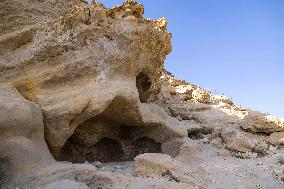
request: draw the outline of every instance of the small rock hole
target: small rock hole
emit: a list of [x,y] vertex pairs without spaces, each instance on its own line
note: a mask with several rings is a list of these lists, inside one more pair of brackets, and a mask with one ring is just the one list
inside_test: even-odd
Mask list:
[[149,94],[149,90],[151,87],[152,83],[149,78],[144,72],[140,72],[140,73],[136,78],[136,84],[139,94],[140,102],[145,103],[149,97],[150,93]]

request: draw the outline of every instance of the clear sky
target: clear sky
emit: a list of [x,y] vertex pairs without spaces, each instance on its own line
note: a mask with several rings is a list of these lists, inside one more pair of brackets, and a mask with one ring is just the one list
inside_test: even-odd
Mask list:
[[[173,34],[173,50],[167,58],[165,65],[167,69],[179,78],[195,83],[216,93],[225,95],[231,98],[239,105],[261,111],[270,113],[284,118],[284,0],[136,0],[144,5],[145,9],[145,17],[156,19],[163,16],[167,18],[169,22],[167,30]],[[123,3],[123,0],[98,0],[108,7]]]

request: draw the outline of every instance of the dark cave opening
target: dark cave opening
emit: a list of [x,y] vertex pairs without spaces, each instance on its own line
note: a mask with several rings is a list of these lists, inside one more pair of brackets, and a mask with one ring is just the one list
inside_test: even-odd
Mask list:
[[152,139],[147,137],[142,137],[140,138],[139,138],[134,141],[133,142],[133,146],[135,147],[133,151],[133,158],[140,154],[147,153],[160,153],[161,151],[161,145],[162,144],[158,143]]
[[188,133],[188,137],[193,140],[200,140],[204,138],[208,135],[212,134],[213,130],[212,132],[212,129],[201,129],[200,131],[192,132]]
[[192,133],[188,134],[188,137],[193,140],[199,140],[205,138],[205,134],[201,132],[194,132],[196,133]]
[[[87,146],[83,143],[79,143],[76,141],[77,137],[71,136],[60,150],[52,151],[54,158],[59,161],[67,161],[75,163],[94,162],[99,161],[103,163],[111,162],[115,162],[132,161],[137,155],[145,153],[161,153],[161,143],[159,143],[149,137],[145,136],[138,136],[137,133],[141,133],[141,127],[133,126],[118,126],[118,132],[113,132],[110,136],[108,127],[108,133],[105,134],[101,132],[99,137],[100,139],[94,144],[90,146]],[[112,128],[117,129],[117,125]],[[76,129],[80,129],[80,125],[79,127]]]
[[88,162],[92,162],[99,161],[104,163],[105,162],[110,162],[119,161],[122,159],[120,158],[124,156],[124,151],[123,151],[121,143],[117,140],[112,139],[108,138],[102,138],[99,142],[90,148],[86,149],[85,150],[84,156]]
[[147,102],[148,99],[150,94],[149,91],[151,87],[152,83],[150,80],[150,79],[144,72],[140,72],[138,76],[136,78],[136,84],[139,94],[139,98],[141,103],[143,103]]

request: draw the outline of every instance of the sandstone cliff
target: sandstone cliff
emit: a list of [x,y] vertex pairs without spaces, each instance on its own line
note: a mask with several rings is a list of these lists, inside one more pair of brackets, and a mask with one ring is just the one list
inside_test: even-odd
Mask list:
[[239,107],[225,96],[217,96],[195,85],[177,79],[164,69],[164,61],[171,48],[171,35],[166,29],[167,23],[166,19],[152,20],[143,18],[144,9],[142,5],[131,0],[126,0],[122,5],[109,9],[96,2],[91,4],[78,0],[49,1],[45,0],[2,0],[0,4],[0,16],[2,21],[0,28],[0,188],[42,188],[46,189],[65,188],[96,189],[101,188],[283,188],[283,170],[284,120],[268,115]]

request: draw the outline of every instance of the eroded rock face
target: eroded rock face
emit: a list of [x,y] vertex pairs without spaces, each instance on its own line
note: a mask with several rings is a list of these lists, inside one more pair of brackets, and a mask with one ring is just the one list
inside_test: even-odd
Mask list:
[[52,158],[44,139],[44,129],[42,113],[39,107],[25,99],[19,94],[19,92],[8,86],[0,86],[0,107],[1,111],[0,118],[0,140],[1,144],[0,149],[0,186],[3,188],[12,183],[11,188],[14,187],[13,180],[17,180],[20,182],[24,182],[20,175],[35,175],[35,168],[56,162]]
[[[90,161],[115,161],[130,160],[140,153],[149,152],[165,152],[160,145],[172,138],[181,138],[187,135],[185,128],[176,126],[180,123],[165,113],[163,109],[156,105],[148,103],[156,99],[160,88],[159,79],[163,70],[163,63],[166,56],[171,50],[171,34],[166,31],[166,19],[161,19],[156,21],[143,19],[142,15],[144,11],[143,6],[133,1],[126,1],[123,5],[108,9],[97,3],[89,5],[79,0],[65,1],[34,1],[30,0],[20,1],[1,1],[1,13],[5,21],[1,24],[0,39],[0,81],[2,86],[1,91],[1,138],[4,142],[1,148],[1,159],[10,161],[14,158],[25,161],[31,165],[33,161],[55,163],[46,146],[45,139],[54,157],[59,160],[67,160],[75,162]],[[15,169],[14,162],[8,168]],[[8,148],[13,148],[9,153]]]
[[[76,6],[82,6],[87,3],[82,0],[61,0],[60,2],[55,0],[2,0],[0,3],[1,9],[0,16],[2,20],[0,28],[0,35],[8,34],[14,31],[18,31],[32,25],[37,24],[43,23],[52,20],[58,19],[58,17],[62,16]],[[24,36],[21,36],[23,41]],[[22,44],[17,44],[20,46]]]
[[[122,5],[109,9],[98,3],[88,4],[80,0],[49,1],[45,0],[2,0],[0,4],[0,17],[4,18],[0,28],[0,188],[80,188],[85,189],[110,188],[225,188],[230,185],[251,188],[260,183],[265,188],[281,188],[282,168],[276,160],[283,152],[282,148],[283,124],[279,118],[270,119],[265,115],[238,107],[231,100],[224,96],[217,96],[197,86],[175,78],[164,70],[163,63],[167,55],[171,50],[171,34],[166,31],[167,22],[165,18],[153,20],[143,18],[144,9],[142,5],[131,0],[126,0]],[[260,170],[255,168],[257,160],[263,162]],[[247,174],[246,178],[237,174]],[[231,178],[225,180],[227,174]],[[228,167],[235,167],[231,171]]]
[[[165,57],[171,51],[170,36],[159,22],[142,19],[143,8],[140,4],[129,1],[118,7],[107,9],[98,4],[88,5],[84,3],[73,1],[59,3],[44,1],[40,4],[37,0],[30,2],[23,2],[31,10],[40,12],[44,7],[62,6],[63,10],[51,9],[45,9],[45,11],[55,11],[55,16],[48,19],[44,11],[42,11],[44,18],[35,18],[33,22],[29,23],[21,30],[14,31],[11,29],[9,34],[2,35],[0,42],[1,46],[1,74],[0,81],[13,86],[28,100],[39,105],[44,115],[45,135],[47,141],[51,148],[61,148],[72,134],[77,126],[88,119],[102,113],[106,110],[114,120],[126,125],[138,125],[153,124],[153,122],[159,122],[161,118],[154,118],[147,124],[143,119],[144,111],[149,111],[146,106],[141,107],[141,102],[146,102],[154,99],[159,89],[158,80],[161,74]],[[19,1],[12,1],[8,7],[7,2],[3,2],[5,10],[18,5]],[[27,16],[24,10],[17,10],[17,14]],[[176,131],[179,136],[183,132]],[[14,13],[10,12],[7,16]]]

